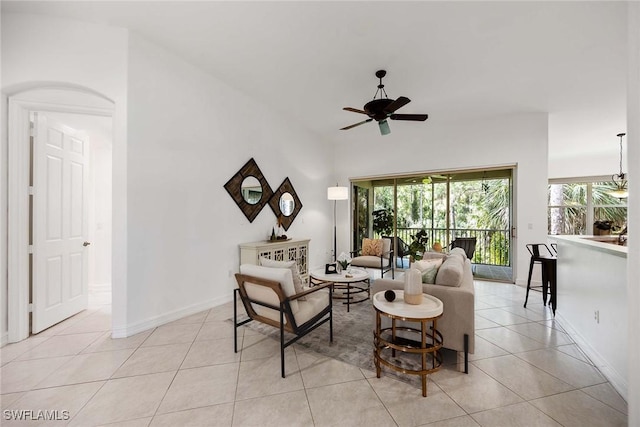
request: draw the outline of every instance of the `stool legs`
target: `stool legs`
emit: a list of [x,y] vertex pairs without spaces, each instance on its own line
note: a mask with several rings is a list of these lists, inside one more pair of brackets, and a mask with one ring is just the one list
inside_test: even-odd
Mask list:
[[527,303],[530,289],[531,285],[531,281],[534,263],[534,261],[533,256],[530,261],[527,284],[526,295],[524,306],[526,308]]

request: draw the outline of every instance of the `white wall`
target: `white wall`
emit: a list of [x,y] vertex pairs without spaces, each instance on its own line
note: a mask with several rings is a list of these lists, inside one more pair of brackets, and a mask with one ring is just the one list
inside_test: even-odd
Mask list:
[[[126,187],[122,184],[126,183],[126,134],[127,110],[126,93],[127,89],[126,74],[127,30],[44,16],[3,13],[2,18],[2,98],[30,88],[50,85],[83,88],[87,88],[114,101],[114,213],[113,225],[119,238],[114,242],[115,248],[123,248],[126,237]],[[118,291],[114,290],[114,299],[118,299],[120,303],[114,305],[113,318],[114,324],[126,324],[125,312],[126,302],[125,262],[126,250],[116,249],[113,258],[115,279],[120,285]],[[4,336],[7,329],[6,267],[4,263],[0,278],[2,302],[0,306],[0,330]],[[2,143],[2,170],[6,171],[7,138],[3,128]],[[6,203],[6,173],[2,175],[3,203]],[[6,221],[2,220],[2,245],[6,247]],[[2,124],[6,123],[6,105],[3,101]]]
[[558,309],[557,316],[565,330],[618,391],[627,401],[629,347],[627,338],[629,314],[625,306],[628,299],[626,274],[627,257],[624,248],[607,248],[608,244],[596,242],[590,242],[575,236],[554,236],[558,244],[557,280],[560,285],[557,290]]
[[[628,426],[635,426],[640,425],[640,335],[637,330],[640,325],[640,271],[640,234],[638,230],[640,222],[640,185],[637,179],[630,181],[629,187],[630,195],[628,201],[628,223],[636,225],[630,227],[628,244],[627,285],[629,324],[628,336],[629,342],[629,395]],[[628,26],[629,48],[627,100],[628,104],[627,109],[629,160],[629,177],[640,177],[640,3],[634,2],[628,2]]]
[[286,234],[293,236],[311,238],[310,257],[311,264],[324,262],[322,256],[330,245],[330,205],[326,200],[326,188],[332,180],[332,157],[327,143],[299,128],[275,111],[268,109],[165,50],[133,34],[129,44],[128,208],[128,269],[129,305],[127,334],[143,329],[155,322],[168,320],[230,300],[235,282],[231,274],[238,271],[239,243],[265,239],[277,220],[268,205],[250,224],[222,186],[247,161],[253,156],[274,191],[288,176],[303,203],[302,210]]
[[112,246],[112,173],[112,147],[109,141],[101,141],[94,135],[90,138],[91,148],[91,172],[92,192],[90,201],[91,205],[91,212],[89,238],[92,244],[90,247],[89,286],[100,289],[111,289],[111,276],[112,264],[111,260]]
[[[375,125],[359,127],[348,132],[361,132],[361,139],[352,137],[340,144],[340,150],[336,152],[336,172],[342,183],[350,178],[411,172],[450,170],[498,165],[517,164],[516,213],[517,232],[515,261],[517,283],[525,283],[528,271],[529,256],[524,244],[546,241],[547,229],[546,197],[547,187],[547,114],[531,114],[506,116],[462,123],[440,122],[430,119],[424,123],[391,122],[392,134],[382,137]],[[340,242],[338,250],[349,247],[349,232],[348,207],[341,205],[339,210],[340,226]],[[423,126],[424,130],[420,138],[410,137],[403,131],[403,126]]]
[[[276,221],[268,206],[250,225],[222,186],[249,158],[254,157],[274,190],[288,176],[303,203],[303,208],[287,234],[311,238],[310,265],[322,265],[331,244],[331,207],[326,198],[326,187],[334,181],[330,144],[299,128],[277,114],[169,53],[123,30],[62,19],[7,13],[2,18],[3,94],[15,93],[38,82],[55,82],[92,89],[115,101],[113,160],[113,300],[114,335],[126,335],[182,315],[188,311],[230,299],[233,282],[231,274],[237,271],[239,242],[263,239]],[[6,299],[3,294],[2,330],[6,331]],[[2,290],[6,295],[6,283],[2,283]],[[2,148],[6,154],[6,136]]]

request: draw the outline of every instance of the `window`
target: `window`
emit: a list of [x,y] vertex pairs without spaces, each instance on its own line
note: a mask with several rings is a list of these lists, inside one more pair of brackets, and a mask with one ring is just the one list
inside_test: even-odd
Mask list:
[[553,235],[567,234],[572,235],[606,234],[618,232],[623,229],[626,224],[627,216],[626,199],[619,199],[608,193],[615,188],[612,182],[598,180],[590,182],[552,182],[548,188],[548,234]]

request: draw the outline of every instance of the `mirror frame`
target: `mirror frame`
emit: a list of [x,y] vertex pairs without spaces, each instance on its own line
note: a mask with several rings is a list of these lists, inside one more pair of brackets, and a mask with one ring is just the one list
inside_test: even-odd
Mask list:
[[[274,191],[268,203],[277,218],[280,217],[283,228],[287,231],[293,222],[303,206],[288,177],[287,177],[278,188],[278,189]],[[281,211],[280,206],[280,199],[283,194],[288,192],[292,195],[295,204],[294,209],[290,216],[284,216]]]
[[[249,221],[252,222],[264,207],[271,199],[274,194],[272,190],[254,159],[252,157],[236,174],[231,177],[224,186],[231,197]],[[262,195],[260,200],[255,204],[251,204],[244,200],[242,193],[242,182],[249,176],[256,177],[262,188]]]

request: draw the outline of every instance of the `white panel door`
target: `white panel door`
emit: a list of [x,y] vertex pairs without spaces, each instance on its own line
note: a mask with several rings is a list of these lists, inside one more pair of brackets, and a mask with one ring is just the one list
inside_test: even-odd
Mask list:
[[86,238],[88,234],[88,143],[84,135],[47,117],[46,113],[36,112],[35,117],[35,134],[33,150],[33,216],[32,333],[37,333],[87,308],[88,300],[88,259]]

